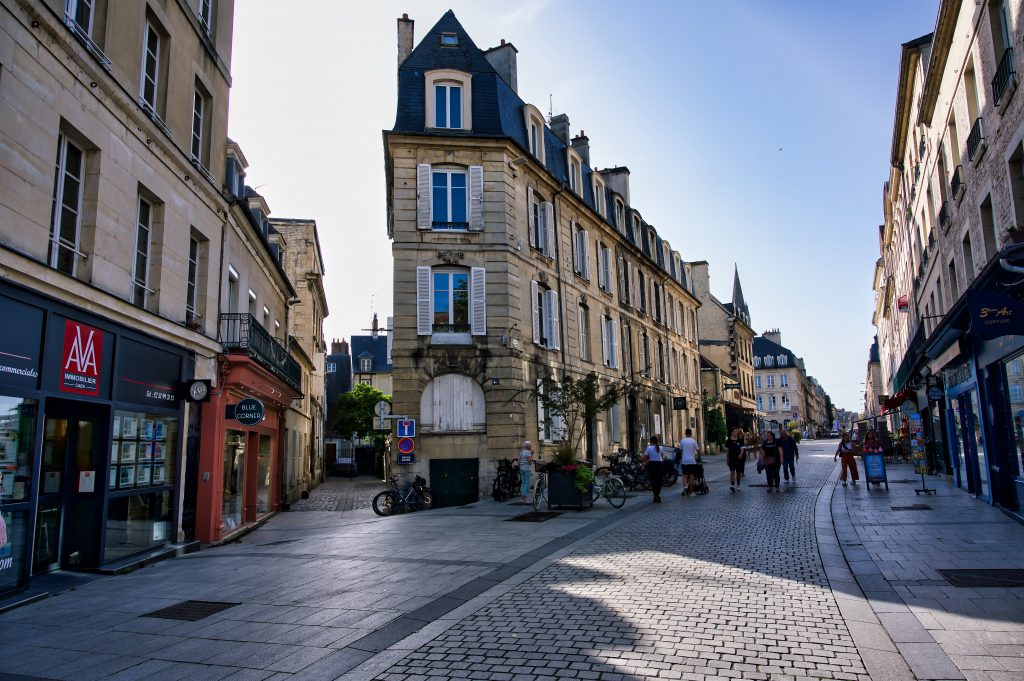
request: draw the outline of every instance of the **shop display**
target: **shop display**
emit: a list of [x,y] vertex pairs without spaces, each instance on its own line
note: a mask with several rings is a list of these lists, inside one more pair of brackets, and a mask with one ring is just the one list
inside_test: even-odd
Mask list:
[[111,489],[124,489],[164,485],[173,482],[169,468],[173,466],[174,435],[177,430],[177,418],[131,412],[117,412],[115,416],[115,438],[112,445],[110,483]]

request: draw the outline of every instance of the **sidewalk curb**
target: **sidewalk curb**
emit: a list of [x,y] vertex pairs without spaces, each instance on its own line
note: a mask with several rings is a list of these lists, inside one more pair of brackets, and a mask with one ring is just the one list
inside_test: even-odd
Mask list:
[[[916,618],[894,589],[882,579],[881,573],[875,565],[864,566],[860,560],[855,571],[847,555],[846,544],[859,544],[859,538],[841,497],[836,494],[839,485],[825,485],[819,493],[815,509],[815,529],[820,556],[834,597],[867,671],[875,681],[913,681],[917,679],[965,679],[964,675]],[[864,591],[864,582],[870,582],[872,598]],[[840,467],[837,463],[830,477],[830,481]],[[825,487],[831,486],[831,493],[825,493]]]

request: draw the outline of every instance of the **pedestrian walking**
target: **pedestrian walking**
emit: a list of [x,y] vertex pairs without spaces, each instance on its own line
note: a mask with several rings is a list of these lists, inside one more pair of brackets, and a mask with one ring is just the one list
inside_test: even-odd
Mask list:
[[849,433],[844,433],[833,460],[841,459],[842,468],[840,478],[843,486],[847,486],[847,473],[849,469],[851,475],[853,484],[857,483],[859,476],[854,455],[855,451]]
[[649,439],[649,445],[645,450],[644,455],[644,459],[647,463],[647,468],[653,494],[653,502],[657,503],[661,503],[660,493],[662,486],[664,470],[663,469],[663,458],[657,435],[652,435]]
[[684,478],[684,489],[681,496],[685,496],[692,493],[696,479],[696,475],[698,471],[698,456],[701,449],[698,443],[692,436],[692,429],[687,428],[684,434],[684,438],[679,441],[681,471]]
[[519,471],[521,482],[520,490],[521,492],[521,501],[525,503],[529,502],[528,496],[530,493],[532,481],[533,459],[532,445],[530,441],[524,441],[522,449],[519,454]]
[[730,479],[730,491],[735,492],[740,485],[746,454],[743,437],[743,431],[738,428],[734,428],[731,433],[729,438],[726,442],[727,454],[727,464],[729,469]]
[[793,484],[796,480],[796,471],[795,464],[799,457],[799,452],[797,442],[788,431],[784,430],[780,433],[779,444],[782,451],[783,459],[782,457],[783,464],[782,468],[784,477],[787,483],[790,482],[791,475]]
[[764,440],[761,445],[761,462],[765,470],[768,486],[768,492],[771,493],[774,489],[777,493],[781,493],[780,484],[780,470],[782,463],[782,454],[779,442],[772,431],[768,431]]

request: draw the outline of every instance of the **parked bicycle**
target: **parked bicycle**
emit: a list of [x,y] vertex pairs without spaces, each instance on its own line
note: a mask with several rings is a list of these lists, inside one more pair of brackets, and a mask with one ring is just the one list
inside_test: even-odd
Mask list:
[[533,509],[539,510],[543,507],[550,508],[547,490],[547,481],[546,464],[535,460],[534,466],[536,480],[534,489],[533,500]]
[[[626,450],[621,450],[616,454],[603,456],[610,465],[599,467],[595,472],[595,476],[606,476],[613,475],[618,477],[625,486],[634,491],[638,489],[649,490],[651,486],[647,463],[643,461],[643,454],[631,453]],[[663,475],[663,487],[671,487],[678,481],[678,473],[672,464],[666,466]]]
[[376,495],[372,502],[372,508],[377,515],[387,516],[397,512],[426,510],[432,507],[432,495],[426,485],[426,480],[417,475],[413,481],[407,482],[400,487],[398,483],[398,475],[392,475],[389,480],[389,489],[383,491]]
[[610,474],[598,475],[596,471],[592,485],[592,499],[595,503],[603,495],[613,508],[620,508],[624,505],[626,498],[626,493],[625,486],[620,478]]
[[519,494],[521,482],[518,466],[514,460],[510,459],[503,459],[498,462],[497,475],[492,486],[492,497],[497,501],[502,502],[510,498]]

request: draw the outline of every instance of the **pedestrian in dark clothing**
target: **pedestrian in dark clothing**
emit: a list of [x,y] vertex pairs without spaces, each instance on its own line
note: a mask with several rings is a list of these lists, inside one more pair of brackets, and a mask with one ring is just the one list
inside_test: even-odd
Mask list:
[[798,445],[794,438],[793,439],[788,431],[783,430],[778,441],[782,450],[783,460],[783,473],[786,481],[789,482],[791,474],[794,484],[796,477],[795,464],[799,457]]
[[780,484],[780,470],[782,463],[782,454],[780,446],[773,432],[768,431],[765,439],[761,445],[761,451],[762,463],[766,473],[769,493],[773,492],[773,486],[776,493],[781,493]]
[[727,453],[727,463],[730,474],[730,488],[731,492],[735,492],[739,486],[742,478],[743,466],[746,455],[743,439],[743,434],[742,430],[735,427],[726,443]]
[[662,488],[664,469],[663,470],[664,463],[658,437],[652,435],[649,440],[649,446],[645,449],[644,458],[647,463],[648,474],[651,484],[653,495],[653,501],[656,503],[661,503],[660,493]]

